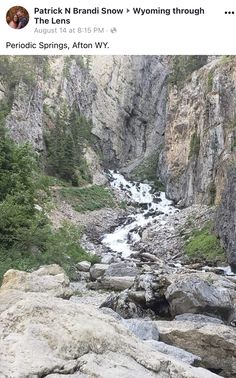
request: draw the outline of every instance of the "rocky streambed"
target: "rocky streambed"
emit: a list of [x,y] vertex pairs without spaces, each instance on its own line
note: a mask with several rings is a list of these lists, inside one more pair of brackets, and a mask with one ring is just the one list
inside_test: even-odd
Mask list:
[[[113,316],[139,337],[149,340],[149,344],[160,351],[183,361],[187,358],[190,364],[203,366],[213,372],[226,377],[236,377],[235,353],[234,348],[236,340],[235,325],[236,277],[228,266],[205,266],[205,263],[187,264],[183,252],[183,232],[188,233],[187,223],[192,219],[195,227],[203,225],[214,217],[214,208],[196,205],[185,209],[176,209],[163,193],[156,193],[148,183],[142,184],[128,181],[118,173],[110,172],[111,186],[133,207],[133,211],[121,220],[120,224],[105,234],[101,233],[92,250],[98,250],[102,258],[101,263],[90,266],[85,262],[78,266],[81,281],[79,285],[83,297],[72,299],[80,303],[89,303]],[[149,323],[158,327],[158,337],[150,336],[150,332],[146,330]],[[189,360],[185,352],[196,356]],[[193,227],[192,222],[189,229]]]
[[236,331],[235,326],[236,278],[229,267],[209,266],[202,264],[188,264],[183,254],[183,233],[188,233],[192,225],[187,226],[192,218],[196,227],[205,224],[214,216],[214,209],[197,205],[184,209],[176,209],[162,192],[157,192],[147,183],[130,182],[117,172],[109,172],[110,184],[118,197],[129,203],[126,209],[104,209],[79,216],[66,207],[66,212],[78,225],[80,221],[85,225],[84,248],[101,256],[101,263],[92,265],[85,260],[77,265],[77,282],[70,283],[63,269],[56,265],[42,267],[37,271],[28,273],[12,270],[6,272],[0,292],[0,377],[14,378],[43,377],[93,377],[106,378],[111,377],[128,378],[159,377],[163,378],[174,377],[236,377]]

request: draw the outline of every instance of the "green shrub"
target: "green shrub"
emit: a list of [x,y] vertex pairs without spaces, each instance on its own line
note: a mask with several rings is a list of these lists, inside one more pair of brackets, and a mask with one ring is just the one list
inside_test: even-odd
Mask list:
[[207,86],[208,92],[211,92],[213,88],[214,72],[213,70],[210,70],[208,74],[207,81]]
[[[80,238],[81,234],[79,229],[73,225],[65,223],[59,230],[52,231],[50,227],[44,230],[44,235],[35,234],[35,244],[31,246],[31,250],[30,251],[26,245],[24,249],[16,244],[11,248],[4,248],[1,244],[0,251],[0,281],[5,272],[10,269],[17,269],[27,271],[31,271],[37,269],[42,265],[53,264],[58,264],[64,268],[70,279],[76,279],[76,264],[81,261],[85,260],[89,261],[93,264],[98,262],[101,260],[95,255],[91,255],[84,250],[80,245]],[[40,240],[41,246],[36,242]]]
[[0,127],[0,133],[1,137],[0,142],[0,279],[6,270],[11,268],[29,270],[36,268],[43,264],[58,263],[71,275],[75,269],[75,264],[84,259],[96,261],[96,257],[91,256],[84,251],[80,244],[80,232],[75,226],[65,225],[56,231],[52,230],[47,214],[35,205],[44,205],[48,197],[48,180],[40,175],[36,157],[28,144],[24,145],[18,146],[8,137],[4,129]]
[[94,185],[89,187],[83,188],[64,188],[60,190],[60,193],[63,199],[64,199],[72,205],[76,211],[80,212],[91,211],[102,208],[106,207],[113,208],[115,205],[115,200],[112,191],[103,186]]
[[189,159],[193,156],[198,156],[200,149],[200,136],[196,134],[198,133],[195,131],[192,135],[190,142],[190,146]]
[[207,56],[199,56],[193,55],[191,56],[177,56],[173,57],[172,62],[172,67],[171,72],[169,76],[169,84],[172,85],[176,85],[180,90],[186,81],[194,71],[200,68],[207,63]]
[[69,112],[65,103],[58,112],[54,121],[55,127],[44,135],[45,144],[47,149],[47,155],[46,159],[47,171],[50,175],[55,175],[62,179],[67,181],[74,186],[81,186],[91,182],[91,176],[84,155],[85,147],[89,144],[93,144],[92,128],[92,124],[88,121],[75,110]]
[[216,186],[214,182],[213,182],[209,184],[208,189],[209,194],[210,198],[210,202],[209,205],[214,205],[216,196]]
[[216,235],[213,232],[211,223],[209,224],[202,229],[198,230],[194,230],[185,245],[185,253],[187,257],[195,262],[202,262],[211,263],[224,262],[226,258],[225,259],[225,254],[224,250],[220,244],[220,242]]

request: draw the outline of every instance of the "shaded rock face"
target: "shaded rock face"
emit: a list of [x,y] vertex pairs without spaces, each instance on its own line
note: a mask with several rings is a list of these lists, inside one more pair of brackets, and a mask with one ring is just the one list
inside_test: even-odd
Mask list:
[[193,73],[189,81],[184,83],[182,88],[173,87],[169,92],[164,146],[160,163],[160,174],[166,185],[167,194],[170,198],[184,206],[194,203],[201,203],[208,204],[219,203],[225,182],[228,162],[235,160],[235,150],[234,146],[235,136],[235,116],[236,84],[235,75],[236,71],[235,58],[229,59],[219,57]]
[[157,151],[158,147],[162,144],[165,124],[166,95],[167,91],[166,86],[166,80],[169,68],[167,58],[158,56],[128,56],[98,57],[92,58],[91,67],[91,76],[96,88],[96,94],[92,106],[93,133],[98,137],[100,145],[106,160],[109,165],[116,162],[123,167],[129,160],[133,160],[153,151]]
[[[217,376],[204,369],[192,367],[160,352],[153,349],[131,334],[127,334],[127,329],[113,317],[104,314],[90,306],[74,303],[51,295],[50,291],[45,292],[43,282],[39,283],[37,292],[29,291],[26,286],[21,284],[21,280],[15,281],[15,276],[23,276],[25,272],[19,272],[14,275],[10,272],[6,274],[8,278],[4,287],[0,289],[0,303],[5,303],[0,314],[0,376],[14,378],[23,377],[48,377],[74,376],[106,378],[111,377],[123,378],[132,377],[167,377],[212,378]],[[53,276],[58,270],[57,266],[49,266],[37,271],[37,277]],[[28,273],[27,280],[28,286],[35,286],[35,273]],[[12,292],[12,286],[19,296],[14,298],[14,303],[10,300]]]
[[228,175],[226,187],[222,197],[222,201],[217,213],[216,220],[216,229],[227,251],[228,255],[228,260],[231,266],[233,271],[236,272],[236,169],[231,169]]

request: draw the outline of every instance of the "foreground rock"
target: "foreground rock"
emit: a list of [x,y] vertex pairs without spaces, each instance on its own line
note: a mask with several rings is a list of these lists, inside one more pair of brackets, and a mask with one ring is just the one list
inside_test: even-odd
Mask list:
[[160,333],[160,340],[168,344],[181,348],[202,358],[203,366],[209,369],[213,369],[217,373],[230,378],[236,377],[236,329],[225,325],[213,322],[211,318],[207,319],[207,317],[198,321],[196,317],[195,317],[194,321],[183,320],[165,321],[157,321],[156,323]]
[[[60,378],[64,375],[75,377],[97,377],[101,378],[116,377],[122,378],[165,377],[212,378],[218,376],[206,370],[192,367],[154,350],[133,335],[127,334],[127,330],[114,318],[86,305],[77,304],[51,295],[49,291],[40,293],[40,285],[37,292],[23,291],[25,286],[13,279],[11,285],[11,274],[7,273],[9,290],[6,286],[0,290],[0,300],[9,291],[9,296],[13,288],[18,291],[19,299],[14,304],[10,303],[0,315],[0,376],[13,378],[40,377],[56,377]],[[35,282],[35,273],[28,273],[27,278],[28,285]],[[45,267],[43,271],[50,271],[51,267]]]
[[180,348],[175,347],[159,341],[151,340],[147,340],[146,342],[155,349],[165,354],[172,356],[178,360],[180,360],[186,363],[194,366],[198,366],[200,364],[201,358]]
[[63,269],[59,265],[54,264],[49,266],[44,266],[36,271],[29,273],[12,269],[6,272],[4,276],[1,291],[10,289],[14,290],[18,290],[24,292],[36,292],[46,293],[52,296],[64,298],[69,298],[73,293],[69,286],[70,282]]

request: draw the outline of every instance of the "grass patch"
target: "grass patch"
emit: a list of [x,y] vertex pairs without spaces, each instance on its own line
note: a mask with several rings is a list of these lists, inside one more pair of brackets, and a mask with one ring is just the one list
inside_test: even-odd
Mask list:
[[208,74],[207,81],[207,88],[208,92],[211,92],[213,88],[214,80],[214,70],[210,70]]
[[81,247],[80,242],[81,232],[76,226],[65,223],[60,229],[53,231],[48,229],[48,233],[46,236],[46,240],[42,249],[36,248],[32,248],[31,252],[27,251],[22,251],[22,249],[15,246],[11,249],[0,248],[0,282],[6,270],[15,269],[27,271],[32,271],[39,268],[42,265],[53,264],[57,264],[64,268],[70,279],[76,279],[76,264],[81,261],[85,260],[89,261],[93,264],[99,262],[100,260],[99,256],[89,254]]
[[216,235],[213,232],[213,228],[211,222],[203,228],[199,230],[194,230],[189,238],[186,242],[184,250],[186,255],[191,261],[198,262],[203,262],[214,264],[218,262],[224,262],[226,258],[225,257],[225,253],[223,248],[220,244],[220,242]]
[[115,199],[111,190],[103,186],[94,185],[89,187],[83,188],[74,188],[72,187],[68,188],[64,188],[59,191],[63,199],[70,203],[76,211],[80,212],[91,211],[107,207],[111,208],[115,207]]

